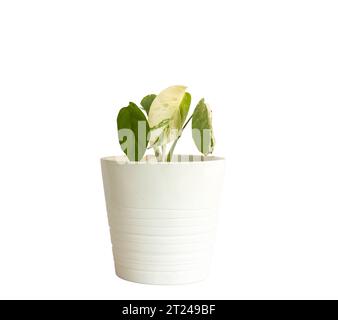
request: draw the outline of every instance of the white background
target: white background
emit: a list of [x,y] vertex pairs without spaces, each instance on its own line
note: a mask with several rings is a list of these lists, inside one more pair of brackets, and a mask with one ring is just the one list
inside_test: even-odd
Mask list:
[[[0,298],[18,298],[189,299],[338,298],[338,5],[336,1],[241,1],[126,0],[122,1],[0,1]],[[213,108],[216,143],[215,155],[225,155],[227,162],[224,193],[220,214],[217,244],[210,277],[203,283],[181,286],[151,286],[129,283],[115,277],[102,186],[99,157],[121,153],[118,145],[115,120],[119,108],[131,101],[139,102],[143,96],[175,84],[187,85],[193,97],[193,105],[203,96]],[[185,153],[195,152],[190,133],[186,131],[176,150]]]

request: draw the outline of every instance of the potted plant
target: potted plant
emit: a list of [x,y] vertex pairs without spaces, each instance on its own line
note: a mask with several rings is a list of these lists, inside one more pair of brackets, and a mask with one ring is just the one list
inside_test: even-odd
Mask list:
[[[184,86],[173,86],[164,90],[157,95],[151,94],[144,97],[140,103],[141,107],[131,102],[119,111],[117,119],[118,136],[121,147],[126,156],[119,157],[115,156],[101,159],[101,163],[106,203],[111,234],[116,274],[121,278],[135,282],[151,284],[178,284],[194,282],[204,279],[208,273],[211,251],[215,229],[217,208],[224,175],[224,159],[210,155],[213,151],[215,143],[212,126],[211,112],[203,98],[188,118],[191,101],[191,97]],[[192,138],[201,155],[175,155],[174,150],[179,139],[191,121]],[[145,156],[147,149],[152,149],[154,154]]]

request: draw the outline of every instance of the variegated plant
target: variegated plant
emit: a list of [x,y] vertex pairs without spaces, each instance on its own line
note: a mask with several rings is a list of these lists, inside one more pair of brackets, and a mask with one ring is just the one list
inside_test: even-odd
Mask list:
[[157,95],[151,94],[144,97],[140,103],[142,108],[140,108],[134,103],[130,102],[128,106],[121,109],[117,118],[117,124],[120,144],[123,151],[131,161],[140,161],[143,157],[147,148],[153,148],[155,154],[158,161],[171,161],[175,147],[184,130],[190,121],[192,122],[192,136],[196,146],[203,155],[207,155],[213,152],[215,142],[213,133],[211,111],[203,98],[199,101],[191,116],[188,118],[191,101],[191,95],[187,92],[185,86],[173,86],[164,90]]

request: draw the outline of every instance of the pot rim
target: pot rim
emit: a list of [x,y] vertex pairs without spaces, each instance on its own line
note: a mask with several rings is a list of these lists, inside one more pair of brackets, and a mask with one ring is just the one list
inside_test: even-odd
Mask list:
[[139,161],[131,161],[125,156],[108,156],[101,158],[101,161],[111,162],[112,163],[122,165],[163,165],[167,166],[188,165],[205,165],[209,163],[214,163],[225,162],[225,157],[214,156],[192,155],[185,155],[177,154],[173,156],[173,161],[169,162],[158,162],[155,157],[156,156],[151,155],[147,155],[143,160]]

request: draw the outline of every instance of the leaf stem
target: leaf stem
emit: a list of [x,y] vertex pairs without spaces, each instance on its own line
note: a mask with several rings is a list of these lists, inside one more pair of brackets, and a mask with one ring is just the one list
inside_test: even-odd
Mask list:
[[158,160],[156,161],[161,161],[162,157],[159,147],[155,146],[156,147],[153,147],[156,159]]
[[166,144],[162,145],[162,162],[165,162],[166,156],[166,145],[164,145]]
[[186,122],[180,131],[179,135],[178,136],[173,143],[171,147],[167,156],[166,161],[169,162],[172,160],[173,153],[177,143],[181,136],[183,132],[183,131],[192,118],[193,115],[191,115]]

